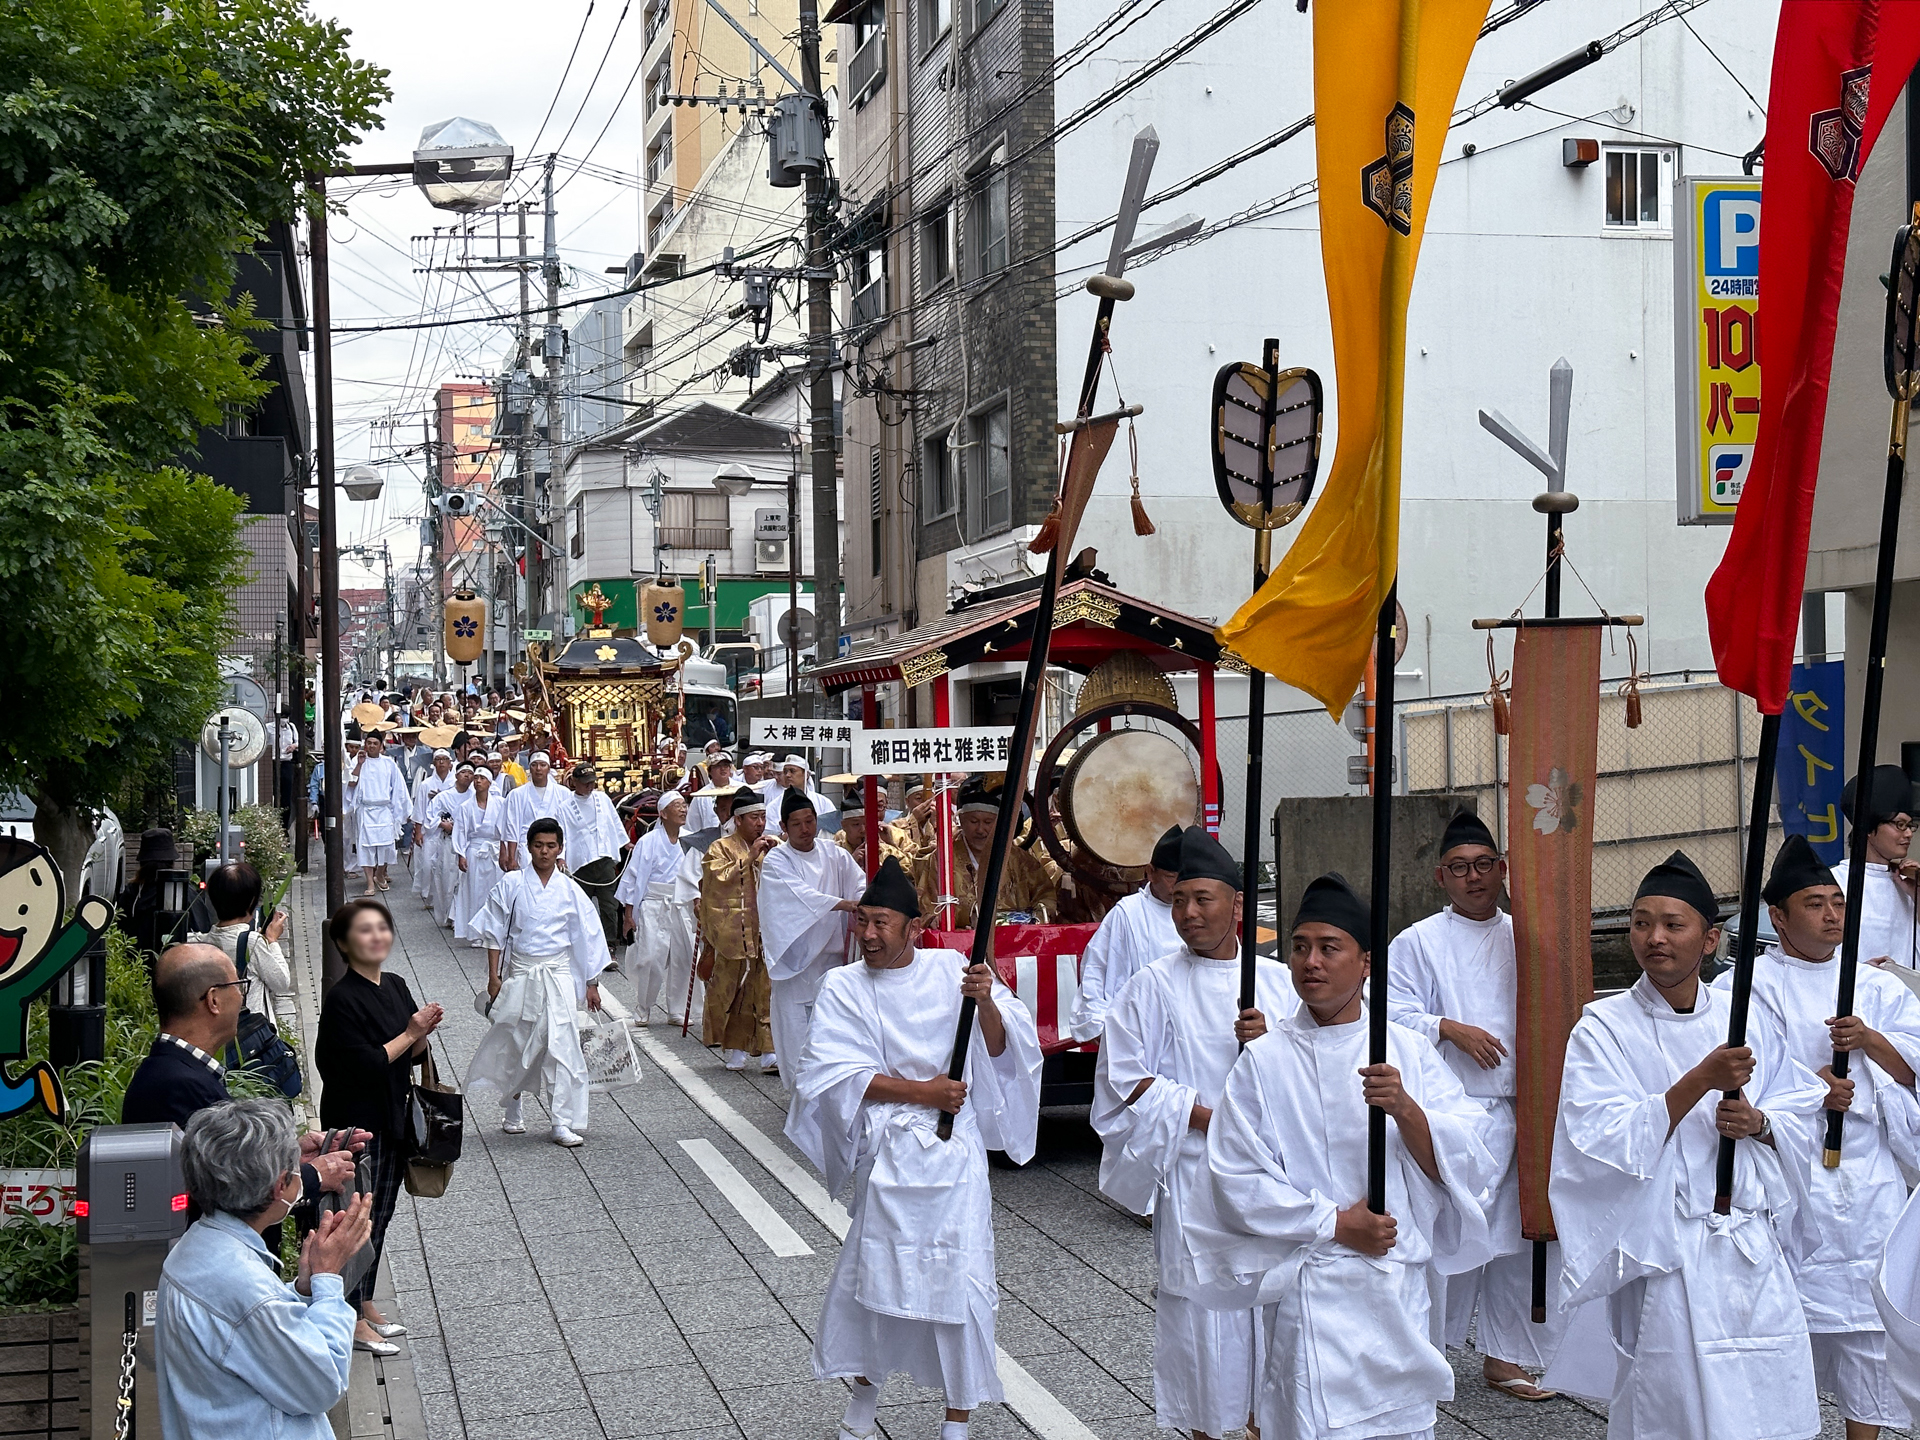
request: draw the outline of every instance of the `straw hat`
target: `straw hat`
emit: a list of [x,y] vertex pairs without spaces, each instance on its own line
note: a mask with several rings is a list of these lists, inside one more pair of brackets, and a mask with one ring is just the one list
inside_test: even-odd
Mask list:
[[448,746],[454,743],[460,732],[458,727],[447,725],[428,727],[421,732],[423,742],[436,748]]
[[371,701],[367,701],[353,705],[350,715],[353,721],[363,728],[378,724],[385,719],[386,711],[382,705]]

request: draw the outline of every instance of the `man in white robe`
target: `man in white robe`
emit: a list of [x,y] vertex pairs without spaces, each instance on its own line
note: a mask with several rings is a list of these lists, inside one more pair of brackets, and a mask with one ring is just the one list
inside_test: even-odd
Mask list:
[[717,828],[725,821],[717,802],[721,798],[738,790],[739,784],[733,777],[732,761],[723,754],[710,761],[710,784],[691,799],[688,812],[687,824],[690,829],[698,831]]
[[[1431,1436],[1438,1402],[1454,1394],[1438,1306],[1441,1274],[1484,1262],[1489,1245],[1480,1197],[1497,1178],[1499,1163],[1488,1146],[1489,1119],[1423,1037],[1389,1022],[1386,1063],[1371,1065],[1365,992],[1372,942],[1368,904],[1335,874],[1307,886],[1291,932],[1289,967],[1300,1007],[1240,1054],[1208,1126],[1207,1146],[1216,1218],[1188,1220],[1201,1281],[1254,1288],[1266,1309],[1265,1366],[1257,1410],[1261,1440],[1378,1440]],[[1384,1213],[1372,1213],[1367,1201],[1368,1106],[1388,1115]]]
[[[811,1155],[835,1195],[852,1183],[851,1223],[826,1295],[811,1357],[814,1377],[849,1379],[853,1391],[837,1439],[870,1437],[882,1387],[895,1370],[943,1391],[947,1406],[941,1440],[965,1440],[972,1409],[1002,1399],[993,1329],[998,1302],[986,1151],[998,1148],[1020,1163],[1034,1154],[1041,1061],[1037,1032],[1027,1010],[986,966],[971,968],[956,950],[914,948],[921,929],[917,894],[896,860],[889,856],[862,897],[854,925],[864,962],[829,971],[820,989],[787,1129],[790,1138],[817,1137],[822,1151]],[[962,1082],[946,1076],[963,995],[978,1004]],[[951,1139],[943,1143],[935,1133],[942,1112],[953,1116]]]
[[462,762],[453,772],[452,785],[436,793],[425,808],[426,851],[432,858],[427,875],[427,905],[445,928],[453,928],[453,909],[461,881],[456,840],[459,813],[471,798],[475,767],[469,762]]
[[555,816],[565,788],[551,779],[551,758],[545,751],[536,749],[528,758],[529,784],[514,786],[504,798],[503,838],[499,863],[504,872],[518,868],[527,830],[534,820]]
[[498,863],[507,802],[491,794],[493,775],[483,768],[477,768],[467,801],[455,813],[454,850],[460,882],[449,914],[456,939],[474,944],[480,943],[475,923],[502,874]]
[[435,866],[443,847],[428,823],[428,806],[439,793],[455,786],[451,755],[446,750],[434,750],[431,766],[414,781],[409,819],[414,843],[414,858],[411,888],[428,910],[432,908],[432,889]]
[[[1874,1440],[1882,1426],[1908,1427],[1912,1422],[1888,1370],[1885,1331],[1875,1308],[1869,1282],[1883,1244],[1908,1198],[1895,1140],[1907,1134],[1920,1051],[1920,998],[1886,971],[1859,967],[1852,1016],[1835,1019],[1839,952],[1845,924],[1845,893],[1803,836],[1791,835],[1781,845],[1763,895],[1780,942],[1755,958],[1749,1026],[1827,1084],[1826,1109],[1846,1113],[1839,1166],[1815,1165],[1793,1177],[1802,1183],[1803,1224],[1816,1247],[1793,1265],[1809,1330],[1817,1387],[1837,1398],[1849,1440]],[[1836,1048],[1851,1052],[1847,1079],[1835,1079],[1830,1062]],[[1774,1108],[1775,1096],[1763,1091],[1755,1099],[1762,1111]],[[1732,993],[1732,970],[1715,981],[1715,989]],[[1792,1082],[1791,1066],[1776,1072]]]
[[824,795],[813,788],[810,763],[802,754],[788,754],[781,763],[776,782],[768,785],[763,792],[766,796],[770,830],[779,831],[779,817],[786,794],[798,793],[806,797],[814,807],[816,815],[837,814],[835,805]]
[[[1800,1247],[1790,1168],[1814,1165],[1812,1128],[1827,1087],[1803,1070],[1797,1088],[1781,1073],[1795,1064],[1753,1026],[1746,1046],[1728,1046],[1728,998],[1699,982],[1700,964],[1719,939],[1714,892],[1689,858],[1677,851],[1644,878],[1631,911],[1629,941],[1643,976],[1630,990],[1589,1004],[1569,1037],[1555,1137],[1550,1197],[1563,1255],[1559,1304],[1568,1311],[1594,1301],[1612,1345],[1564,1344],[1546,1383],[1609,1403],[1609,1436],[1619,1440],[1807,1440],[1821,1429],[1807,1328],[1785,1246]],[[1717,1158],[1722,1137],[1736,1140],[1729,1213],[1716,1214]],[[1584,1316],[1572,1317],[1570,1333],[1583,1333]],[[1769,1096],[1765,1111],[1747,1096]]]
[[686,797],[670,790],[658,797],[656,824],[636,837],[616,890],[626,929],[635,936],[624,960],[636,986],[636,1010],[639,1025],[651,1026],[651,1011],[661,1000],[669,975],[693,964],[693,904],[676,901],[674,880],[684,855],[680,840],[687,809]]
[[[1503,1167],[1487,1217],[1496,1256],[1483,1267],[1447,1277],[1446,1343],[1463,1347],[1477,1307],[1479,1314],[1477,1340],[1485,1383],[1520,1400],[1538,1402],[1552,1397],[1531,1378],[1551,1365],[1565,1327],[1564,1317],[1550,1304],[1546,1324],[1532,1324],[1532,1244],[1522,1236],[1515,1113],[1516,962],[1512,918],[1498,908],[1507,868],[1484,821],[1463,810],[1445,828],[1434,876],[1449,901],[1447,907],[1407,928],[1391,941],[1387,976],[1390,1019],[1430,1040],[1467,1092],[1494,1121],[1498,1158]],[[1548,1242],[1548,1274],[1558,1269],[1558,1244]]]
[[[502,876],[475,925],[488,952],[491,1027],[476,1049],[466,1079],[466,1092],[495,1091],[505,1098],[503,1128],[507,1134],[524,1133],[522,1096],[531,1090],[549,1107],[555,1145],[579,1147],[588,1121],[588,1074],[576,1017],[577,1008],[602,1009],[598,977],[611,958],[595,909],[582,888],[559,867],[563,835],[558,821],[544,817],[531,823],[525,840],[529,866]],[[503,976],[502,952],[511,958]]]
[[786,1058],[780,1070],[784,1087],[791,1093],[803,1057],[814,1004],[822,981],[830,970],[846,963],[853,913],[867,886],[865,875],[849,854],[834,843],[820,843],[817,813],[803,791],[788,791],[784,803],[785,842],[770,851],[763,862],[757,896],[763,952],[771,982],[770,1020],[776,1054]]
[[1164,838],[1153,857],[1158,871],[1174,860],[1171,909],[1183,943],[1132,976],[1106,1011],[1090,1121],[1104,1142],[1099,1183],[1104,1194],[1137,1214],[1153,1214],[1153,1241],[1158,1265],[1153,1366],[1157,1426],[1212,1438],[1251,1423],[1261,1358],[1259,1314],[1250,1290],[1238,1309],[1210,1308],[1189,1248],[1189,1216],[1198,1215],[1218,1229],[1206,1159],[1208,1125],[1241,1046],[1266,1033],[1268,1014],[1277,1020],[1294,1010],[1294,999],[1285,969],[1267,958],[1256,961],[1255,1007],[1239,1011],[1243,901],[1240,872],[1230,856],[1202,827],[1175,828],[1171,854]]
[[346,775],[344,805],[353,811],[356,823],[356,857],[366,883],[365,895],[389,889],[388,868],[395,858],[399,827],[410,819],[411,798],[401,769],[384,754],[383,738],[377,732],[366,735],[360,756]]
[[1100,1039],[1108,1009],[1136,973],[1160,958],[1180,950],[1183,942],[1173,922],[1172,893],[1180,863],[1181,827],[1174,826],[1159,839],[1149,861],[1146,886],[1120,899],[1104,916],[1081,956],[1078,986],[1068,1020],[1072,1036],[1083,1043]]
[[[1908,859],[1915,831],[1916,805],[1911,782],[1900,765],[1878,765],[1869,772],[1869,826],[1866,837],[1867,856],[1858,955],[1871,965],[1899,967],[1894,973],[1911,985],[1920,984],[1914,970],[1920,965],[1920,947],[1916,946],[1915,878]],[[1851,822],[1859,777],[1855,777],[1843,788],[1842,813]]]
[[624,933],[621,908],[615,894],[620,876],[620,860],[626,845],[626,831],[610,798],[599,786],[595,767],[582,761],[571,769],[567,792],[559,798],[554,816],[563,826],[565,868],[593,900],[610,950],[621,944]]

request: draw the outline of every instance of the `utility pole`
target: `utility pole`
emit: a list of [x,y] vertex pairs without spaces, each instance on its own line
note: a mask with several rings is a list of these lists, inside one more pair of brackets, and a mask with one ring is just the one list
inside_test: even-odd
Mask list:
[[[432,595],[430,615],[431,632],[429,646],[433,657],[432,674],[436,691],[443,691],[448,683],[444,645],[445,626],[446,570],[443,543],[443,517],[435,501],[443,491],[440,466],[448,443],[444,435],[424,434],[425,450],[428,461],[426,492],[428,498],[426,523],[430,552]],[[440,410],[436,404],[433,425],[438,426]],[[428,423],[423,418],[423,432],[428,431]]]
[[[531,294],[527,258],[529,241],[527,204],[523,201],[518,208],[519,296],[516,355],[506,381],[507,394],[502,401],[511,406],[516,376],[530,366],[530,314]],[[515,441],[519,518],[524,526],[533,527],[537,522],[533,475],[531,410],[519,417]],[[522,628],[536,625],[539,559],[530,538],[525,533],[518,537],[523,558],[520,577],[524,598],[518,624]],[[510,655],[523,647],[520,637],[510,623],[508,640]],[[511,559],[511,542],[503,541],[503,553]]]
[[[838,472],[833,422],[832,287],[833,267],[826,243],[829,200],[825,168],[808,172],[805,182],[811,467],[814,537],[816,663],[831,663],[838,654],[841,579],[840,560]],[[821,62],[821,31],[817,0],[800,0],[800,44],[803,88],[825,120]],[[798,669],[788,677],[798,714]],[[799,517],[793,515],[790,545],[799,544]],[[823,697],[816,691],[807,711],[817,715]]]
[[555,632],[563,632],[571,609],[567,599],[565,570],[569,554],[562,452],[564,436],[563,371],[567,338],[559,316],[560,269],[553,191],[554,156],[548,156],[543,176],[544,216],[542,271],[545,284],[546,320],[542,348],[546,371],[544,408],[548,428],[547,441],[549,462],[547,503],[551,536],[547,564],[553,567]]

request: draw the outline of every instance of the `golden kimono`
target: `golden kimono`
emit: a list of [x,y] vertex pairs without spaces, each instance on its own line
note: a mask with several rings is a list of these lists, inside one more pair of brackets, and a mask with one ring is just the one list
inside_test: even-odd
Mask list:
[[[1002,924],[1010,911],[1031,914],[1037,922],[1052,922],[1058,919],[1059,905],[1056,882],[1042,862],[1017,844],[1009,847],[997,898],[996,922]],[[957,897],[952,928],[966,930],[974,928],[978,893],[984,875],[985,856],[976,860],[962,837],[956,835],[952,847],[954,893]],[[922,910],[932,924],[939,890],[935,855],[929,852],[914,863],[913,872]]]
[[714,840],[703,858],[698,909],[703,956],[711,957],[713,968],[706,987],[703,1015],[703,1043],[760,1056],[774,1051],[770,1027],[771,982],[762,953],[757,904],[760,861],[753,857],[749,843],[729,833]]

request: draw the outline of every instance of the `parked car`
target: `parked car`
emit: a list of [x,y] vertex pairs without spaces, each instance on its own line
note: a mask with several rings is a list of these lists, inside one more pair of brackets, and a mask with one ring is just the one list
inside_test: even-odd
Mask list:
[[[104,807],[99,812],[94,840],[86,855],[78,894],[68,897],[73,902],[90,895],[112,900],[120,890],[124,863],[125,837],[121,822],[111,810]],[[17,791],[0,794],[0,835],[14,836],[32,841],[36,839],[34,823],[37,807],[32,799]]]

